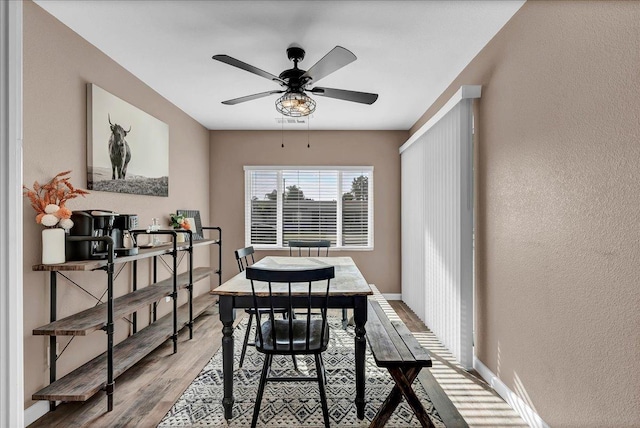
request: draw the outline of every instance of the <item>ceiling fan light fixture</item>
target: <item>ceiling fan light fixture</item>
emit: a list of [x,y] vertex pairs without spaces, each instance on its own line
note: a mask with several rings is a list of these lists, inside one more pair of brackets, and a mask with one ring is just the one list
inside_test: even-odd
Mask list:
[[278,112],[286,116],[297,117],[307,116],[315,111],[316,105],[315,101],[304,93],[299,92],[289,91],[277,100],[275,104]]

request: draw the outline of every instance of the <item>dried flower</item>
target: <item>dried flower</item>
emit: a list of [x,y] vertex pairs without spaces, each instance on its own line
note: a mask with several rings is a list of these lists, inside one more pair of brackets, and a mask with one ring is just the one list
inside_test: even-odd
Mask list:
[[60,227],[66,230],[68,230],[72,228],[74,224],[72,220],[63,218],[64,219],[60,219],[59,223]]
[[64,171],[59,173],[46,184],[42,185],[35,181],[32,189],[23,186],[23,192],[24,196],[29,198],[32,208],[37,212],[36,223],[49,227],[53,227],[57,225],[65,229],[69,229],[74,225],[70,219],[72,211],[65,207],[65,203],[70,199],[89,194],[86,190],[74,188],[71,184],[69,175],[71,171]]
[[41,224],[48,227],[52,227],[56,225],[58,223],[59,219],[52,214],[46,214],[42,217],[41,222]]
[[58,205],[54,204],[50,204],[46,206],[44,210],[46,214],[53,214],[57,212],[60,208]]

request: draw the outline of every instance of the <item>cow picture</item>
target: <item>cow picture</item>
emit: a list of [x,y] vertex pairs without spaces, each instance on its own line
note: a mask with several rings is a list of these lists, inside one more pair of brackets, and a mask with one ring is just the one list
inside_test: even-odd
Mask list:
[[131,126],[126,132],[119,124],[112,124],[109,114],[108,119],[111,131],[111,135],[109,139],[108,147],[112,169],[112,179],[125,179],[126,176],[127,166],[131,158],[131,153],[130,148],[125,138],[131,130]]
[[94,84],[87,84],[87,188],[91,190],[155,196],[168,196],[169,150],[169,129],[167,124],[108,92]]

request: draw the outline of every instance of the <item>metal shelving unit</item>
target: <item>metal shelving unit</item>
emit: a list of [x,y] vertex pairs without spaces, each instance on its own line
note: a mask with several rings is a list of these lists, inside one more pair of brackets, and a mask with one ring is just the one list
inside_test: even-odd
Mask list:
[[[107,411],[113,410],[114,379],[171,337],[173,341],[173,353],[177,352],[177,334],[183,327],[189,326],[190,340],[193,336],[193,320],[215,302],[215,297],[207,293],[193,299],[193,283],[214,274],[218,275],[218,285],[221,285],[221,258],[222,250],[221,229],[217,227],[203,227],[203,229],[217,230],[218,238],[192,241],[192,233],[188,231],[189,240],[185,244],[176,242],[177,232],[173,230],[164,230],[149,232],[145,230],[132,231],[132,235],[145,234],[171,235],[172,243],[147,249],[140,249],[137,255],[114,257],[113,240],[109,237],[66,237],[72,241],[104,241],[108,248],[108,258],[104,260],[73,261],[52,265],[33,265],[33,271],[48,271],[50,275],[50,323],[32,330],[34,335],[48,335],[50,339],[50,385],[32,395],[33,400],[50,400],[50,411],[55,409],[57,401],[85,401],[102,389],[107,395]],[[91,271],[102,270],[107,273],[107,300],[102,303],[100,298],[93,296],[99,302],[96,306],[61,319],[57,320],[57,276],[72,271]],[[56,336],[84,336],[98,330],[106,331],[107,344],[105,352],[59,379],[56,378]],[[193,248],[206,245],[219,245],[218,267],[215,271],[208,267],[193,268]],[[132,292],[114,299],[115,265],[123,265],[133,262]],[[115,346],[113,342],[115,320],[132,314],[133,334]],[[153,283],[138,290],[137,277],[137,261],[149,258],[153,260]],[[164,255],[172,256],[171,277],[161,281],[157,281],[157,262]],[[138,333],[137,327],[137,311],[142,308],[153,304],[153,316],[150,324]],[[172,312],[159,319],[156,316],[156,305],[163,297],[170,297],[173,302]],[[178,275],[178,252],[185,252],[188,256],[188,270]],[[178,309],[178,290],[188,290],[188,303]],[[77,283],[70,281],[75,285],[88,292]]]

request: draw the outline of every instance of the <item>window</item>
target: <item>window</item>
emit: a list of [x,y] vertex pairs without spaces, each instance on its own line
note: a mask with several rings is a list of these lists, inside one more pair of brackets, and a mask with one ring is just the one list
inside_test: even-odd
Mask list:
[[246,245],[251,245],[257,248],[286,248],[289,240],[330,240],[333,247],[349,249],[373,249],[373,167],[271,167],[245,166],[245,235]]

